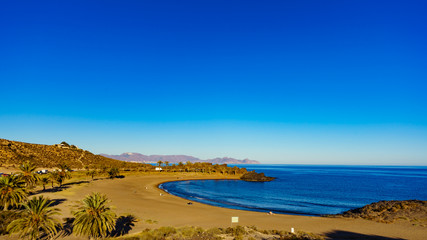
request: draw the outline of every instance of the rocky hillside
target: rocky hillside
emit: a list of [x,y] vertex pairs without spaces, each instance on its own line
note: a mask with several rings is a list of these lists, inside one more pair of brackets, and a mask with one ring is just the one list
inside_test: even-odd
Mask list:
[[60,163],[64,163],[73,168],[82,168],[87,167],[98,168],[102,166],[131,167],[135,164],[124,162],[98,155],[96,155],[88,151],[80,149],[76,146],[65,144],[46,145],[38,144],[34,144],[8,140],[4,139],[0,139],[0,166],[17,166],[21,164],[25,161],[29,161],[33,164],[39,167],[44,167],[48,168],[57,166]]
[[375,221],[380,222],[384,222],[389,223],[397,221],[397,220],[408,221],[415,225],[418,225],[427,227],[427,201],[411,200],[404,201],[382,201],[370,204],[363,207],[348,211],[341,214],[331,216],[338,216],[350,218],[361,218]]
[[190,162],[194,163],[195,162],[208,162],[214,164],[259,164],[258,161],[246,159],[242,160],[231,158],[226,157],[222,158],[217,158],[205,160],[200,159],[192,156],[182,155],[145,155],[138,153],[124,153],[119,155],[115,155],[101,154],[103,156],[119,160],[133,162],[150,163],[154,163],[159,161],[163,161],[163,162],[167,161],[170,163],[177,163],[181,162],[183,163]]

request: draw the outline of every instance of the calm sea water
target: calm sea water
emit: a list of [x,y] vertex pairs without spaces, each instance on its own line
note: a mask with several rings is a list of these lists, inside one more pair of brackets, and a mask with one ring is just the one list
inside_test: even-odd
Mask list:
[[293,214],[311,215],[334,214],[356,208],[382,200],[407,200],[412,199],[427,200],[427,167],[392,166],[388,167],[382,166],[328,166],[306,165],[236,165],[259,172],[263,172],[268,176],[277,177],[275,181],[262,183],[254,182],[247,182],[236,180],[202,180],[180,181],[164,183],[160,187],[172,194],[191,200],[216,206],[246,210]]

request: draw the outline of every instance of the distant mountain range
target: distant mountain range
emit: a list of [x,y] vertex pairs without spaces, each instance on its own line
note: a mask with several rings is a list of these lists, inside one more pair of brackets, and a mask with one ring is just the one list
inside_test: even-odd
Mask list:
[[253,160],[246,159],[242,160],[231,158],[226,157],[203,160],[192,156],[182,155],[145,155],[138,153],[122,153],[124,154],[117,155],[99,154],[102,156],[114,159],[131,162],[150,163],[155,163],[159,161],[163,161],[163,162],[167,161],[172,164],[182,162],[182,163],[191,162],[209,162],[215,164],[260,164],[260,162]]

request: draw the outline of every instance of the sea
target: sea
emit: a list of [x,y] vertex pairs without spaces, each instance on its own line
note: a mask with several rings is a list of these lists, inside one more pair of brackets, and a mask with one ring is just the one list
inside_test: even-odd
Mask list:
[[221,207],[244,210],[314,216],[329,214],[337,214],[352,209],[359,208],[371,203],[383,200],[427,200],[427,167],[415,166],[365,166],[297,165],[234,165],[240,167],[244,167],[250,171],[263,172],[267,176],[277,177],[272,182],[248,182],[237,180],[194,180],[178,181],[163,183],[159,187],[174,195],[193,201]]

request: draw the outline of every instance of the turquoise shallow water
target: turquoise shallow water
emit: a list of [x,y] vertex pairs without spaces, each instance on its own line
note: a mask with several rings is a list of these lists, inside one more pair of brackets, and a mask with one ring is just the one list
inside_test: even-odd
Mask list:
[[271,211],[279,213],[310,215],[335,214],[382,200],[407,200],[412,199],[427,200],[427,167],[397,166],[328,166],[306,165],[236,165],[240,167],[245,167],[249,170],[255,170],[277,178],[271,182],[260,183],[235,180],[202,180],[180,181],[165,183],[159,186],[170,193],[187,199],[212,205],[237,209],[267,212]]

